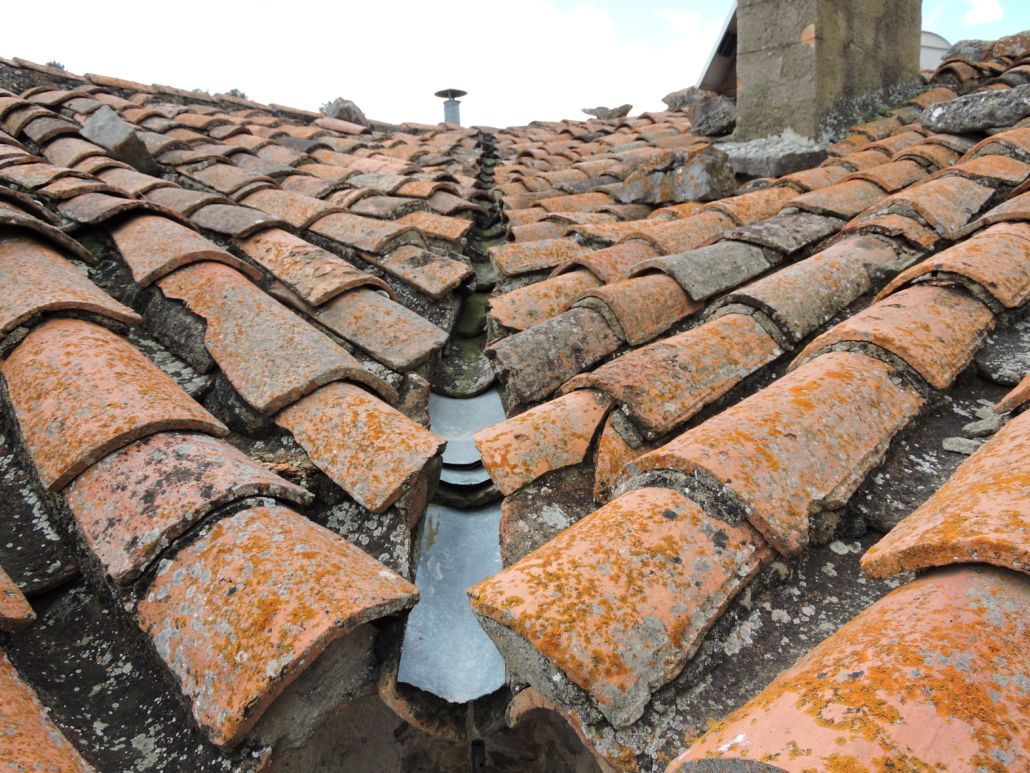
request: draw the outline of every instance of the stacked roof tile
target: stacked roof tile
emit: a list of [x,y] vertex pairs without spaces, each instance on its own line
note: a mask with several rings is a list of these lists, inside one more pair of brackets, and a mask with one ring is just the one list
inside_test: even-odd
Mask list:
[[[773,770],[911,768],[944,764],[983,770],[1014,770],[1029,754],[1026,665],[1029,470],[1025,314],[1030,283],[1030,119],[958,136],[927,129],[922,112],[972,93],[1030,83],[1030,54],[1005,42],[988,61],[946,60],[920,95],[849,131],[819,167],[739,186],[718,167],[718,148],[678,112],[490,130],[411,125],[370,128],[290,108],[0,59],[0,292],[3,492],[12,514],[0,528],[0,674],[12,699],[0,707],[0,756],[26,769],[139,768],[142,748],[152,769],[262,770],[305,758],[340,712],[372,695],[422,732],[469,742],[544,707],[564,717],[603,770],[716,770],[712,757]],[[500,550],[506,568],[468,590],[473,612],[506,661],[508,685],[489,699],[458,708],[397,681],[404,616],[418,601],[413,561],[425,506],[431,501],[501,499]],[[429,429],[429,391],[461,398],[481,393],[497,380],[508,418],[477,433],[470,457],[443,459],[444,439]],[[482,464],[492,481],[452,487],[446,475]],[[80,696],[105,692],[122,698],[91,709]],[[133,149],[104,137],[102,123],[133,139]]]

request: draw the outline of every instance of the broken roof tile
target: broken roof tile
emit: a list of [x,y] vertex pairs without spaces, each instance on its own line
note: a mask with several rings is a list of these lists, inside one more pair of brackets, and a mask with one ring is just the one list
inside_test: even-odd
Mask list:
[[44,707],[31,687],[23,681],[5,653],[0,650],[0,693],[5,697],[0,706],[0,757],[12,771],[59,771],[63,773],[94,773],[94,769],[81,757],[76,749],[53,723]]
[[481,430],[475,434],[475,443],[481,454],[483,464],[500,491],[507,496],[548,472],[580,463],[585,459],[600,425],[611,408],[611,402],[601,393],[591,390],[580,390],[530,409],[504,421]]
[[956,277],[963,277],[982,287],[1002,305],[1009,308],[1018,307],[1030,297],[1030,223],[1000,223],[903,271],[884,288],[878,297],[883,298],[912,282],[924,279],[939,282],[952,280]]
[[[11,632],[32,622],[36,616],[34,610],[19,588],[0,566],[0,632]],[[2,727],[2,720],[0,720],[0,727]],[[0,751],[3,747],[0,742]]]
[[[709,517],[697,504],[669,489],[647,488],[630,491],[581,520],[514,565],[468,590],[473,609],[479,617],[508,629],[554,664],[569,679],[587,693],[602,714],[616,727],[628,726],[640,716],[654,692],[681,671],[723,609],[768,559],[771,552],[748,524],[732,524]],[[531,684],[556,703],[562,703],[549,679],[529,678]],[[497,639],[505,650],[507,637]]]
[[331,213],[344,211],[343,208],[296,191],[284,190],[273,188],[265,188],[249,194],[240,199],[241,203],[264,211],[285,221],[298,230],[305,229],[321,218]]
[[849,342],[876,346],[900,358],[937,389],[945,389],[970,361],[993,323],[993,315],[985,305],[962,290],[922,284],[902,290],[878,302],[840,323],[815,339],[798,356],[794,364],[806,362],[819,353],[837,345]]
[[137,610],[138,620],[191,703],[195,719],[213,743],[224,749],[233,747],[260,718],[275,698],[325,651],[329,644],[363,624],[412,606],[418,597],[415,587],[337,535],[282,507],[261,505],[222,519],[162,566]]
[[1014,411],[1030,401],[1030,372],[1022,378],[1022,379],[1015,387],[993,406],[994,412],[1000,414],[1008,413]]
[[685,317],[702,309],[704,304],[692,300],[674,278],[661,273],[654,273],[622,280],[586,290],[576,302],[576,306],[591,308],[602,314],[616,333],[632,347],[651,340]]
[[113,225],[110,229],[111,236],[130,270],[136,283],[145,287],[177,269],[188,264],[203,261],[214,261],[223,263],[255,279],[261,275],[252,267],[180,223],[160,215],[141,214],[132,216]]
[[62,311],[86,312],[126,324],[138,324],[141,318],[132,310],[119,303],[102,291],[53,248],[27,236],[14,234],[0,237],[0,287],[4,288],[0,296],[0,336],[41,316]]
[[598,286],[600,282],[590,271],[578,269],[489,298],[489,315],[498,323],[506,329],[518,331],[524,330],[553,317],[570,308],[577,297],[589,288]]
[[311,502],[313,495],[264,468],[224,441],[196,433],[157,433],[115,451],[82,473],[63,493],[88,545],[114,581],[121,584],[131,581],[144,571],[167,545],[217,507],[250,496],[269,496],[303,505]]
[[960,466],[942,487],[921,506],[898,524],[862,557],[862,568],[868,575],[878,578],[957,563],[989,563],[1030,574],[1030,502],[1026,496],[1027,484],[1030,479],[1030,413],[1024,413],[1002,428]]
[[924,401],[913,391],[899,387],[891,381],[891,367],[866,355],[833,351],[816,358],[756,393],[629,465],[627,475],[653,470],[675,470],[689,475],[701,470],[726,490],[771,545],[784,555],[798,554],[809,543],[809,517],[820,510],[840,508],[885,452],[888,442],[920,409]]
[[505,276],[515,276],[541,270],[554,268],[570,259],[591,252],[590,248],[570,238],[563,238],[528,242],[518,242],[495,246],[489,249],[490,258],[499,273]]
[[1,366],[22,437],[30,452],[43,484],[54,491],[62,488],[86,468],[127,443],[160,431],[193,430],[221,437],[228,430],[185,394],[180,387],[130,344],[108,330],[81,320],[51,320],[34,329]]
[[825,640],[750,701],[713,727],[671,765],[668,773],[698,773],[715,770],[741,770],[767,760],[778,768],[788,761],[790,770],[954,769],[1004,769],[1010,761],[1025,759],[1028,753],[1025,654],[1027,634],[1026,608],[1030,602],[1030,586],[1021,575],[988,567],[962,567],[927,574],[890,593]]
[[356,500],[374,512],[381,512],[391,505],[441,450],[445,441],[362,389],[349,383],[335,382],[322,387],[281,412],[275,422],[291,433],[308,454],[313,463]]
[[238,240],[239,249],[289,287],[309,305],[318,306],[346,291],[360,287],[369,287],[388,291],[388,286],[379,278],[359,270],[341,258],[282,229],[270,228]]
[[745,376],[778,357],[782,353],[776,343],[752,317],[740,314],[728,314],[679,334],[629,352],[590,372],[575,377],[563,387],[563,391],[588,388],[601,391],[617,402],[645,437],[652,438],[663,435],[683,423],[704,406],[722,396]]
[[204,342],[212,357],[231,384],[247,403],[260,413],[270,415],[330,381],[344,379],[356,381],[382,393],[391,394],[387,386],[364,368],[343,348],[274,299],[233,269],[219,263],[203,262],[186,266],[159,280],[158,285],[167,297],[184,301],[189,309],[203,318],[206,324]]

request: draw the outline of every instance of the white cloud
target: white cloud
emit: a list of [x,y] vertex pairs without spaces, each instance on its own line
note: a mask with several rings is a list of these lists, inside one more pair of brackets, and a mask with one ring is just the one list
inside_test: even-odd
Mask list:
[[43,26],[28,2],[5,8],[5,27],[20,31],[0,42],[0,56],[21,56],[38,61],[57,59],[74,72],[94,72],[142,81],[213,90],[240,88],[253,99],[311,109],[339,95],[354,100],[371,117],[389,121],[436,122],[442,118],[442,104],[432,93],[443,88],[460,88],[469,92],[462,105],[463,123],[500,126],[581,116],[579,108],[632,102],[635,112],[662,109],[661,95],[695,83],[720,31],[722,8],[718,20],[705,22],[701,14],[669,8],[655,12],[642,7],[640,13],[655,16],[646,39],[635,39],[621,31],[611,13],[587,2],[569,9],[545,0],[462,0],[316,3],[302,8],[264,0],[242,3],[220,3],[180,0],[173,15],[146,16],[145,5],[112,2],[99,4],[52,0],[47,12],[62,23]]
[[1002,20],[1004,16],[1004,10],[999,0],[968,0],[968,8],[963,17],[963,23],[967,26],[979,26]]

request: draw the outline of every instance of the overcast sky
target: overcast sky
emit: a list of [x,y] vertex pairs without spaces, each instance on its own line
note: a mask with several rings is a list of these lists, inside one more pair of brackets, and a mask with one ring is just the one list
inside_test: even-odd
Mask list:
[[[58,60],[73,72],[111,75],[144,82],[220,91],[238,87],[252,99],[312,109],[339,95],[353,100],[371,117],[390,122],[443,120],[441,102],[432,93],[448,87],[469,91],[462,104],[462,123],[503,126],[581,116],[579,108],[631,102],[635,112],[662,109],[662,95],[696,82],[730,9],[730,0],[381,0],[299,3],[178,0],[174,3],[47,0],[45,7],[29,2],[5,3],[0,39],[0,57],[20,56],[38,62]],[[1030,3],[1026,0],[923,0],[923,26],[953,41],[971,37],[991,39],[1030,27]]]

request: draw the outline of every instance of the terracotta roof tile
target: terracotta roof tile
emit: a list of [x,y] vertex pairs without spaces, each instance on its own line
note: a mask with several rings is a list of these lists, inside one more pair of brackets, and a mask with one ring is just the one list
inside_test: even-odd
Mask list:
[[44,154],[51,163],[59,167],[73,167],[79,162],[88,157],[106,155],[106,151],[100,147],[79,137],[63,137],[48,143],[43,150]]
[[224,203],[232,203],[229,199],[217,194],[196,191],[180,188],[160,188],[147,192],[146,199],[158,205],[178,213],[184,216],[188,216],[199,209],[209,204]]
[[354,345],[373,356],[377,360],[398,371],[407,371],[424,363],[432,353],[444,346],[448,340],[446,332],[409,309],[378,292],[366,289],[354,289],[337,296],[311,313],[316,320]]
[[416,211],[401,217],[398,222],[416,228],[428,238],[453,242],[457,242],[468,234],[473,225],[472,221],[461,218],[447,216],[425,211]]
[[1030,481],[1030,413],[1024,413],[1004,427],[959,467],[947,482],[920,507],[897,525],[862,557],[862,569],[872,577],[883,578],[906,572],[960,563],[988,563],[1030,573],[1030,506],[1026,494]]
[[482,456],[482,462],[500,491],[507,496],[548,472],[580,463],[585,459],[598,429],[611,407],[610,401],[600,393],[590,390],[580,390],[543,404],[476,433],[474,441]]
[[553,317],[571,307],[575,299],[587,289],[598,286],[600,282],[590,271],[579,269],[519,288],[491,298],[489,302],[489,314],[498,323],[509,330],[522,331]]
[[1023,304],[1030,296],[1030,224],[1024,223],[1003,224],[992,227],[903,271],[883,289],[879,297],[884,298],[909,283],[920,278],[933,278],[937,281],[958,276],[965,277],[983,288],[1005,307],[1014,308]]
[[491,260],[499,273],[505,276],[513,276],[556,267],[570,259],[591,252],[590,248],[583,245],[570,238],[564,238],[530,242],[512,243],[491,247],[489,253]]
[[62,177],[86,177],[84,173],[62,167],[58,167],[45,163],[21,163],[0,168],[0,180],[32,190],[42,187]]
[[981,179],[990,185],[1016,186],[1026,181],[1030,173],[1030,164],[1006,156],[994,155],[987,155],[974,157],[947,168],[941,170],[934,175],[932,179],[945,176],[956,175],[976,180]]
[[141,214],[120,221],[109,230],[119,251],[131,270],[136,284],[146,287],[176,269],[188,264],[203,261],[215,261],[223,263],[256,279],[261,276],[255,269],[180,223],[159,215]]
[[706,211],[694,216],[673,221],[636,221],[636,229],[622,239],[640,238],[652,245],[664,255],[669,255],[698,248],[734,224],[732,220],[724,214],[714,211]]
[[[61,248],[61,252],[88,264],[92,264],[96,262],[94,257],[84,247],[60,230],[49,223],[27,212],[24,208],[12,205],[6,200],[4,194],[0,192],[0,225],[9,226],[15,229],[24,229],[32,232]],[[0,191],[7,191],[1,187]]]
[[639,458],[627,468],[627,474],[666,469],[690,474],[702,470],[741,504],[748,519],[778,551],[788,556],[799,552],[809,543],[809,516],[820,509],[838,509],[880,459],[890,439],[920,410],[923,401],[914,392],[894,386],[889,365],[864,355],[847,352],[832,352],[817,358],[654,451]]
[[958,96],[956,92],[946,87],[933,87],[917,95],[910,100],[910,103],[925,109],[939,102],[946,102]]
[[655,271],[659,271],[674,278],[693,301],[704,300],[763,273],[771,267],[772,263],[765,250],[755,245],[725,240],[708,246],[681,253],[644,261],[633,269],[633,276],[639,276]]
[[253,208],[228,204],[206,204],[192,213],[189,218],[196,226],[228,236],[239,238],[244,238],[266,228],[279,227],[288,227],[287,223]]
[[1030,157],[1030,127],[1019,127],[990,136],[979,142],[967,151],[966,158],[981,155],[1013,155],[1024,159]]
[[228,431],[189,397],[175,383],[132,346],[108,330],[79,320],[51,320],[33,330],[1,366],[22,436],[32,456],[42,482],[50,489],[60,489],[91,465],[119,447],[156,432],[179,430],[194,430],[220,436]]
[[870,144],[867,149],[881,148],[887,151],[891,154],[896,154],[920,142],[925,138],[926,134],[923,130],[909,130],[899,132]]
[[849,180],[865,180],[875,184],[887,193],[893,193],[914,183],[927,176],[927,171],[922,165],[913,160],[899,160],[852,173],[844,179]]
[[445,441],[370,394],[352,384],[335,382],[317,390],[280,413],[275,422],[291,433],[316,465],[357,501],[374,512],[382,512],[402,494],[405,486],[419,475],[433,457],[440,452]]
[[[769,550],[750,527],[714,520],[692,501],[668,489],[647,488],[631,491],[583,519],[511,567],[468,590],[475,613],[508,628],[530,644],[587,693],[604,716],[618,728],[637,720],[655,691],[678,674],[724,608],[769,557]],[[550,698],[553,694],[550,683],[532,685]]]
[[0,706],[0,756],[10,770],[17,771],[53,771],[61,773],[93,773],[93,768],[88,764],[47,716],[47,712],[32,689],[22,680],[4,652],[0,652],[0,692],[5,697]]
[[[0,631],[9,632],[22,627],[32,622],[36,617],[35,613],[20,589],[0,566]],[[4,747],[0,743],[0,751]]]
[[332,213],[318,220],[308,227],[311,231],[356,249],[371,253],[384,253],[389,250],[405,244],[425,245],[417,229],[409,225],[359,216],[347,213]]
[[846,168],[836,165],[815,167],[810,169],[804,170],[780,177],[777,182],[778,185],[792,185],[805,192],[830,186],[843,180],[849,173]]
[[[353,203],[348,205],[349,211],[355,214],[381,219],[395,220],[410,213],[427,209],[425,203],[420,200],[376,194],[363,196]],[[337,198],[337,203],[341,203]]]
[[887,213],[855,219],[842,229],[842,234],[867,233],[874,233],[903,239],[920,251],[928,250],[940,240],[940,235],[925,226],[917,220],[903,215]]
[[334,641],[364,623],[412,606],[418,595],[414,587],[351,544],[293,512],[281,507],[254,507],[221,520],[195,542],[164,564],[137,610],[138,620],[192,704],[194,718],[214,744],[231,749],[256,722],[275,698]]
[[344,260],[281,229],[270,228],[238,241],[239,249],[289,287],[309,305],[318,306],[346,291],[359,287],[370,287],[388,291],[388,286],[379,278],[356,269]]
[[836,233],[844,225],[844,221],[838,218],[815,214],[808,212],[793,212],[773,217],[741,227],[729,229],[722,234],[723,240],[734,240],[769,248],[785,255],[790,255],[809,247]]
[[543,208],[549,212],[592,212],[612,203],[612,199],[608,194],[600,192],[585,193],[552,197],[538,200],[535,205]]
[[865,180],[848,180],[804,194],[793,199],[790,206],[801,210],[848,220],[883,199],[886,194],[878,186]]
[[241,203],[259,209],[285,221],[298,230],[305,229],[324,216],[334,212],[342,212],[343,208],[295,191],[267,188],[252,193],[240,199]]
[[647,444],[640,444],[636,447],[631,446],[617,428],[615,414],[609,414],[598,438],[593,461],[595,473],[593,494],[595,502],[603,502],[610,497],[612,489],[619,479],[623,467],[635,458],[652,449]]
[[135,312],[119,303],[95,286],[56,250],[34,239],[16,235],[0,236],[0,287],[4,288],[0,298],[0,335],[5,335],[15,328],[43,315],[61,311],[74,311],[87,312],[127,324],[137,324],[141,320]]
[[1030,221],[1030,191],[1015,196],[994,207],[982,216],[951,236],[960,236],[968,232],[974,231],[989,225],[1005,222],[1017,222]]
[[173,183],[130,169],[115,167],[96,172],[95,176],[102,180],[113,188],[130,197],[141,196],[151,190],[163,187],[174,187]]
[[161,279],[158,283],[165,296],[186,302],[187,308],[205,319],[205,346],[228,380],[248,404],[262,414],[272,414],[330,381],[347,378],[389,395],[388,388],[364,368],[339,345],[272,298],[236,271],[222,264],[206,262],[189,265]]
[[934,166],[940,169],[946,168],[957,161],[961,155],[958,151],[940,144],[928,142],[922,142],[907,148],[896,156],[896,160],[913,160]]
[[376,266],[412,285],[433,299],[439,299],[458,288],[474,275],[474,271],[466,262],[434,253],[419,246],[404,245],[377,259]]
[[261,466],[224,441],[193,433],[159,433],[137,441],[105,457],[81,474],[63,493],[88,545],[114,581],[121,584],[133,580],[152,563],[159,553],[181,534],[220,505],[249,496],[270,496],[304,505],[312,501],[312,495]]
[[[569,229],[569,223],[559,223],[552,220],[542,220],[538,223],[530,223],[526,225],[511,226],[511,235],[515,242],[538,242],[547,239],[561,239]],[[606,220],[615,220],[610,217]]]
[[745,376],[778,357],[782,353],[776,343],[752,317],[739,314],[727,314],[692,329],[627,353],[589,373],[576,376],[565,385],[563,391],[587,388],[601,391],[617,402],[645,437],[653,438],[665,434],[684,422],[704,406],[726,393]]
[[774,186],[711,202],[705,206],[706,211],[715,211],[728,215],[736,225],[744,225],[762,220],[774,215],[798,196],[797,192],[787,187]]
[[629,241],[577,256],[565,262],[554,271],[558,274],[577,270],[582,266],[604,282],[613,282],[627,276],[633,268],[645,260],[657,257],[657,252],[651,245],[640,241]]
[[627,238],[641,238],[651,233],[656,224],[662,224],[670,222],[656,219],[654,223],[641,223],[640,221],[612,222],[571,226],[568,231],[569,235],[579,237],[592,244],[596,248],[602,246],[609,246],[614,243]]
[[99,192],[93,192],[80,195],[59,204],[57,208],[61,215],[74,222],[89,225],[98,225],[118,215],[128,212],[152,212],[165,215],[174,219],[182,220],[177,213],[149,200],[132,198],[124,198]]
[[870,267],[889,270],[898,258],[895,252],[884,240],[868,236],[854,236],[841,241],[809,258],[784,268],[722,298],[713,305],[712,311],[731,304],[744,304],[767,314],[795,345],[871,288]]
[[670,773],[716,770],[722,759],[728,770],[742,770],[743,760],[769,760],[793,770],[941,769],[1002,769],[1029,754],[1025,692],[1026,607],[1030,602],[1030,585],[1018,574],[982,567],[935,571],[899,588],[858,616],[775,679],[763,692],[715,726],[669,767]]
[[704,304],[691,300],[674,278],[660,273],[656,273],[622,280],[586,290],[577,301],[575,305],[594,309],[603,315],[617,334],[630,345],[636,346],[651,340],[685,317],[702,309]]
[[1030,401],[1030,373],[1027,373],[1017,385],[1000,400],[996,403],[993,409],[996,413],[1002,414],[1014,411]]
[[901,121],[893,116],[877,119],[866,123],[850,127],[849,131],[852,133],[861,134],[874,141],[883,139],[898,131],[901,127]]
[[699,202],[684,202],[655,209],[648,217],[659,219],[678,219],[697,214],[703,210],[705,205]]
[[955,231],[965,225],[994,194],[992,189],[958,176],[949,176],[926,181],[891,195],[875,206],[875,213],[899,207],[909,207],[934,229],[943,234]]

